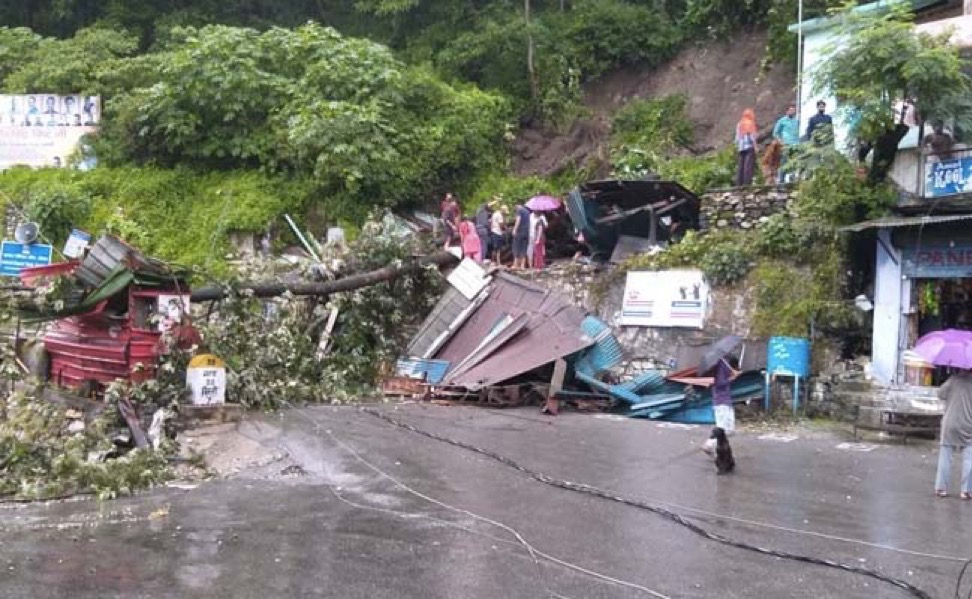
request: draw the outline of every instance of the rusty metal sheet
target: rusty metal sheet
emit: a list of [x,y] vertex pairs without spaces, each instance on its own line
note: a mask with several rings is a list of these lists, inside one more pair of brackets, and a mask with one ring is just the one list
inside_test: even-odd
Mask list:
[[424,395],[429,387],[423,380],[400,376],[390,376],[382,381],[382,394],[388,396],[409,396]]
[[437,357],[458,364],[479,348],[498,323],[509,317],[517,319],[525,315],[526,323],[511,335],[489,348],[491,352],[477,363],[470,363],[462,370],[447,374],[445,383],[475,389],[498,384],[551,363],[560,358],[572,355],[594,344],[594,339],[584,333],[582,326],[586,312],[570,303],[560,295],[511,275],[503,273],[497,276],[488,298],[443,348]]
[[408,356],[424,357],[428,349],[432,347],[435,342],[464,311],[471,306],[473,302],[464,298],[456,287],[448,286],[433,309],[409,344],[406,352]]

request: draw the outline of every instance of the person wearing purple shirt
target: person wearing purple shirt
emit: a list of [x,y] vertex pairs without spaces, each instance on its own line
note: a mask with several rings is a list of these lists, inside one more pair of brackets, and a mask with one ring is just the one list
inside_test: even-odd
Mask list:
[[738,374],[724,357],[717,364],[715,368],[713,389],[712,393],[716,425],[724,430],[728,436],[733,433],[735,428],[735,417],[731,391],[731,383]]

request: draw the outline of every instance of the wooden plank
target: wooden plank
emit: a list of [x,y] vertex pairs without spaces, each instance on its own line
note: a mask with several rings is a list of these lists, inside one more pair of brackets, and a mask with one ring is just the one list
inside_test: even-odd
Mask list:
[[562,358],[558,358],[554,364],[554,370],[549,389],[549,396],[555,396],[559,394],[563,388],[564,381],[567,371],[567,362]]

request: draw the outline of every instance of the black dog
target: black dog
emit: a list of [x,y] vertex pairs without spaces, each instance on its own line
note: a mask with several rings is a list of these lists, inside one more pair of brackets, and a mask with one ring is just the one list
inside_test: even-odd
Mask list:
[[709,438],[716,440],[715,463],[719,475],[732,473],[735,467],[735,463],[731,447],[724,430],[719,427],[714,427]]

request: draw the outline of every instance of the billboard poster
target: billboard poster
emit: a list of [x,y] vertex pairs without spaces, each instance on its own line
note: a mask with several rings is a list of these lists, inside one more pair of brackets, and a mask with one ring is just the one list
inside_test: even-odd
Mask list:
[[75,151],[82,136],[96,131],[101,118],[101,99],[95,96],[40,94],[0,95],[0,171],[16,165],[36,167],[67,167],[67,159]]
[[695,270],[672,270],[653,272],[628,272],[620,322],[621,326],[703,328],[708,303],[709,289],[702,272]]
[[972,191],[972,157],[962,157],[953,159],[936,162],[926,166],[926,197],[939,197],[964,193]]

